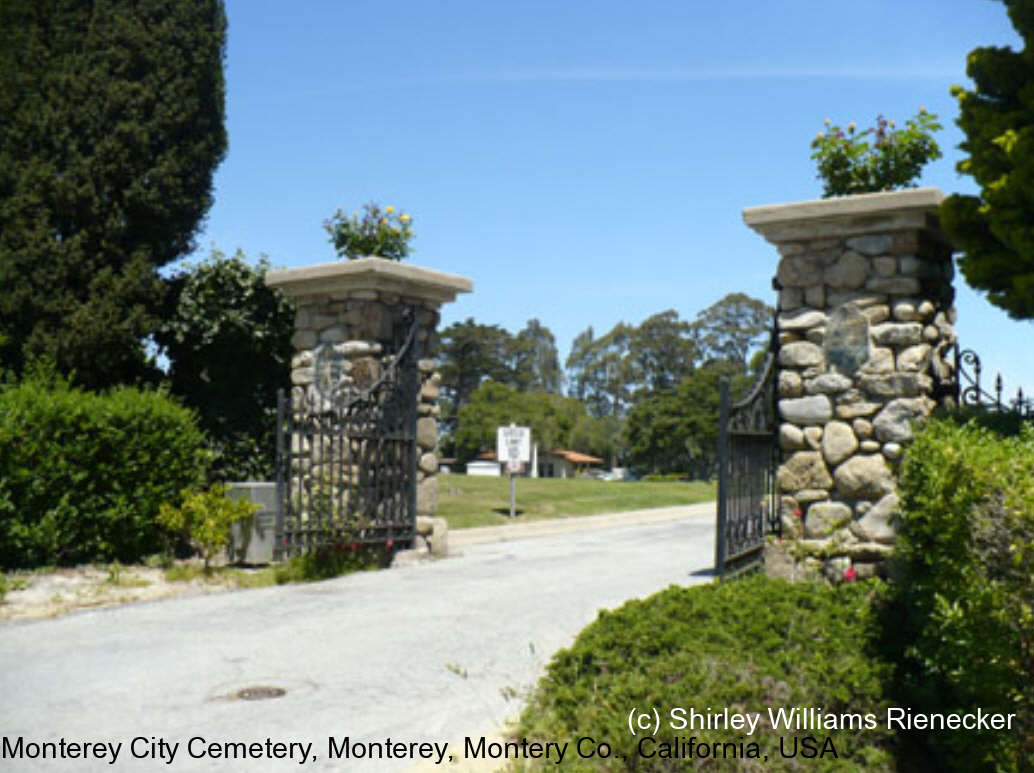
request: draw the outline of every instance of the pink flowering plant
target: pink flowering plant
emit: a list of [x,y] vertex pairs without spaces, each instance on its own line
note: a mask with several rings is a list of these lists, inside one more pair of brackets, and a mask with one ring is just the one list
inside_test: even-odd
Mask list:
[[818,177],[824,182],[823,197],[894,190],[902,188],[915,187],[924,165],[942,156],[932,133],[942,128],[935,115],[921,107],[916,116],[907,120],[904,128],[895,128],[895,122],[878,115],[875,126],[858,132],[854,123],[849,123],[845,130],[826,119],[826,130],[820,131],[811,144],[812,152],[811,158],[818,163]]
[[382,208],[374,201],[363,206],[363,212],[353,211],[350,216],[340,209],[323,224],[339,256],[354,259],[369,256],[374,256],[399,261],[410,253],[409,242],[413,235],[412,219],[408,214],[398,211],[391,205]]

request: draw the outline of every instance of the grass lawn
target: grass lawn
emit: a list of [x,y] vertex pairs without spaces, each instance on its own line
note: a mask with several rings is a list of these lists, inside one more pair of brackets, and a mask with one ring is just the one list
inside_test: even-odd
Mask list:
[[[690,482],[602,481],[591,479],[518,478],[516,484],[517,522],[569,517],[694,503],[713,500],[715,496],[715,484],[708,482]],[[439,477],[440,496],[437,515],[445,518],[451,529],[505,524],[513,522],[509,517],[509,478],[444,474]]]

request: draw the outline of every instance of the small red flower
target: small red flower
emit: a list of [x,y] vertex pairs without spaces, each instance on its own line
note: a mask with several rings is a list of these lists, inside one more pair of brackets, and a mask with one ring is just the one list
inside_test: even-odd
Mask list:
[[799,517],[803,517],[804,513],[803,512],[800,508],[797,508],[793,510],[794,514],[795,515]]
[[281,540],[281,544],[282,546],[286,546],[288,545],[288,541],[286,538],[282,538]]
[[386,542],[386,549],[390,550],[393,548],[394,544],[394,540],[390,537]]
[[843,574],[843,580],[846,582],[851,582],[855,581],[857,577],[857,572],[853,566],[846,569]]
[[351,549],[353,553],[357,551],[359,547],[358,543],[354,541],[351,544]]

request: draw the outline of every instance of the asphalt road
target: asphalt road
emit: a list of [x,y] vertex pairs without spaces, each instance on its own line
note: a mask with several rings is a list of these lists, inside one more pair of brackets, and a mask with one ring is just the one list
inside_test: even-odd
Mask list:
[[[567,644],[598,612],[674,584],[706,583],[713,553],[714,504],[687,506],[678,521],[615,525],[571,533],[467,544],[457,539],[460,555],[439,561],[308,584],[177,599],[78,613],[52,620],[0,624],[0,769],[5,771],[304,770],[403,771],[418,764],[433,767],[440,751],[461,759],[465,736],[476,742],[521,710],[520,696],[536,681],[552,652]],[[248,687],[272,687],[287,691],[279,698],[247,701],[230,697]],[[64,753],[64,759],[28,759],[26,755]],[[233,760],[215,755],[240,752],[259,755]],[[10,759],[20,740],[22,759]],[[110,744],[104,758],[94,744]],[[347,737],[351,757],[342,756]]]

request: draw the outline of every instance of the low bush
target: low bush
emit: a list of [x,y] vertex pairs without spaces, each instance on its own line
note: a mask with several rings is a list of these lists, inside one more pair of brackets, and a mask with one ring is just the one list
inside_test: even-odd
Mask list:
[[157,521],[161,526],[190,543],[203,559],[205,569],[209,568],[211,559],[228,544],[231,528],[234,523],[248,519],[254,515],[260,506],[246,501],[236,501],[226,497],[226,485],[215,483],[206,491],[192,491],[188,489],[182,492],[182,503],[178,508],[165,503],[160,506]]
[[369,543],[356,540],[340,540],[331,545],[323,546],[292,558],[274,568],[276,584],[319,581],[332,578],[353,572],[387,567],[391,563],[396,547],[394,541],[389,539],[384,543]]
[[[816,771],[893,770],[892,736],[883,723],[886,707],[882,689],[890,667],[867,652],[871,599],[885,587],[878,581],[831,586],[754,577],[731,583],[684,588],[675,586],[644,600],[631,601],[612,612],[601,612],[598,619],[581,632],[573,646],[556,654],[520,720],[516,735],[547,742],[588,737],[610,744],[613,754],[606,760],[564,757],[564,770],[605,771],[662,771],[712,768],[744,771],[811,770]],[[872,714],[881,719],[874,730],[821,730],[773,729],[768,710],[795,707],[821,708],[823,714]],[[675,729],[665,724],[672,708],[691,708],[700,713],[730,711],[762,714],[756,733],[749,736],[742,730]],[[763,759],[661,759],[660,744],[693,738],[699,747],[715,742],[735,744],[757,742]],[[813,759],[785,758],[780,754],[780,736],[786,752],[808,735],[830,738],[838,753]],[[629,711],[657,712],[663,722],[657,735],[629,733]]]
[[654,473],[644,475],[642,479],[648,482],[666,482],[687,481],[691,480],[690,476],[686,473]]
[[978,731],[909,733],[904,753],[917,763],[924,760],[929,769],[972,771],[1034,770],[1034,429],[1000,425],[1007,437],[974,421],[961,426],[953,420],[929,421],[906,453],[900,483],[902,517],[896,555],[896,582],[883,610],[886,654],[899,664],[893,690],[898,701],[919,711],[960,712],[975,710],[1018,714],[1013,732]]
[[197,486],[203,471],[202,436],[191,413],[160,393],[123,387],[101,395],[77,389],[55,376],[37,372],[19,383],[0,386],[0,566],[11,568],[113,561],[132,562],[162,549],[166,540],[155,518],[162,503],[174,501],[182,489]]

